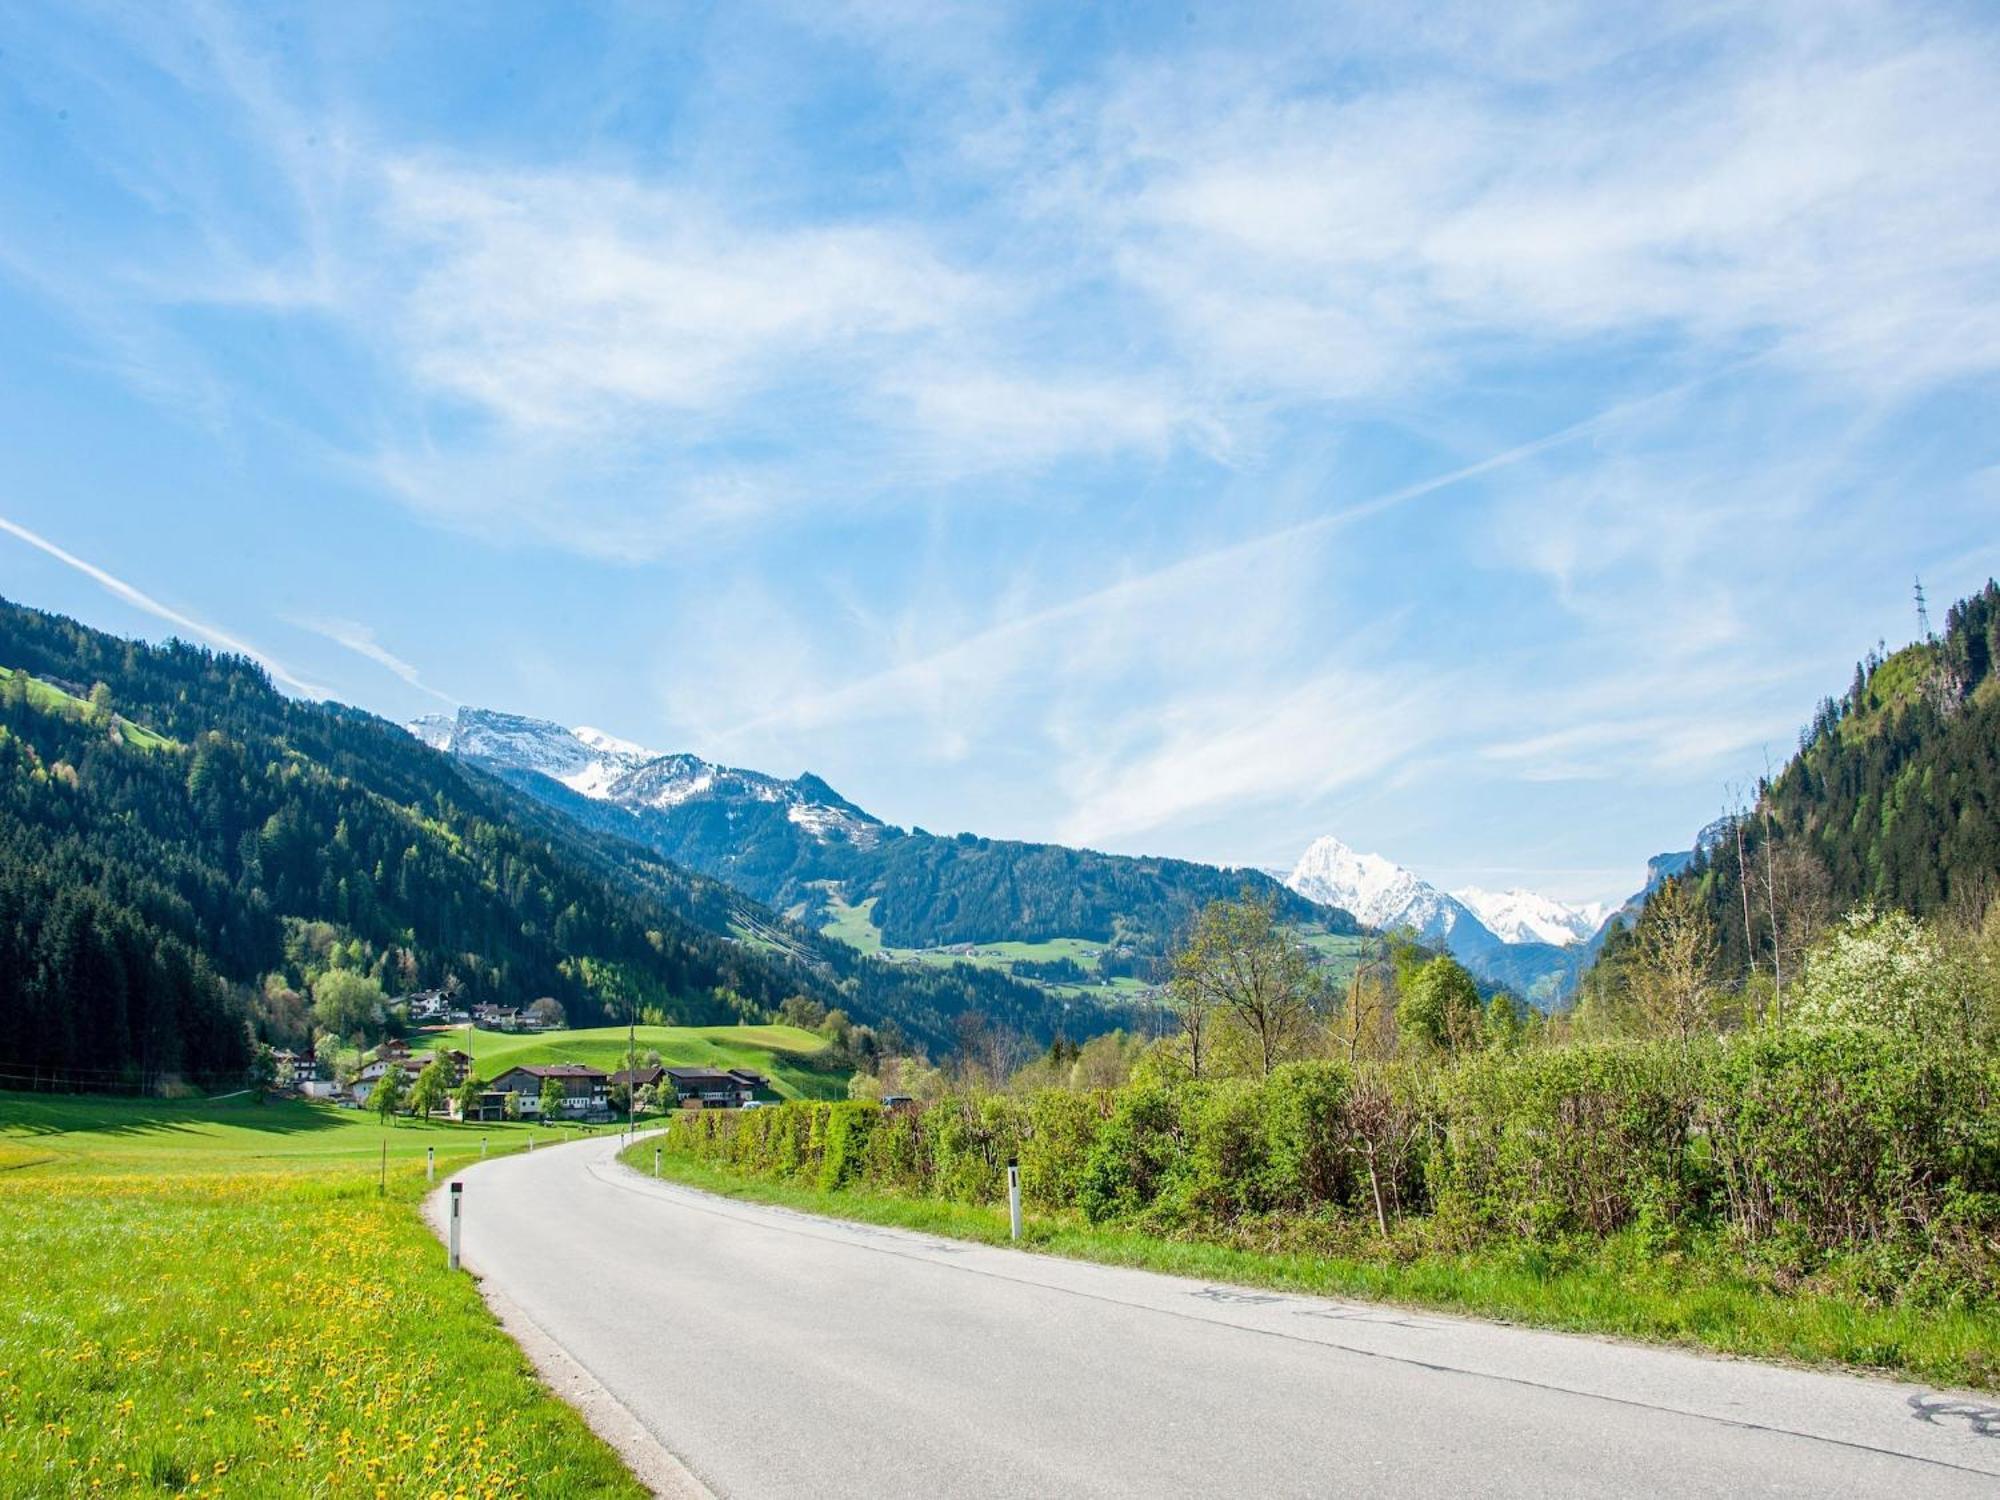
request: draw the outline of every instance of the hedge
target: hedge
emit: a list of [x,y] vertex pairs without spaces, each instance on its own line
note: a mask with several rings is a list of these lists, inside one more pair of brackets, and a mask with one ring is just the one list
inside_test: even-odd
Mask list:
[[1943,1276],[1960,1296],[2000,1294],[2000,1064],[1990,1055],[1947,1051],[1872,1029],[1757,1032],[1697,1045],[1602,1043],[1483,1055],[1441,1066],[1293,1063],[1260,1080],[1131,1085],[1115,1091],[958,1095],[885,1113],[871,1102],[803,1103],[747,1112],[682,1112],[669,1123],[665,1148],[746,1174],[833,1190],[863,1189],[977,1204],[1003,1201],[1007,1160],[1019,1159],[1025,1203],[1036,1212],[1079,1212],[1090,1221],[1194,1232],[1250,1220],[1351,1222],[1357,1230],[1417,1227],[1449,1244],[1718,1233],[1753,1254],[1806,1266],[1835,1255],[1874,1254],[1895,1274]]

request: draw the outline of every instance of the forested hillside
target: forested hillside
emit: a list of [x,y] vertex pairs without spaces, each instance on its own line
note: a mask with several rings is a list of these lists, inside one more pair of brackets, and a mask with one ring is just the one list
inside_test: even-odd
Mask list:
[[883,840],[851,889],[879,898],[872,913],[886,943],[900,947],[925,947],[1010,936],[1028,942],[1063,936],[1130,942],[1144,951],[1164,953],[1207,903],[1235,898],[1246,886],[1276,902],[1280,917],[1348,935],[1362,930],[1350,914],[1313,903],[1258,872],[1225,869],[1182,860],[1108,855],[1064,846],[988,839],[965,834],[950,838],[921,834]]
[[393,991],[455,982],[471,1001],[557,997],[577,1021],[619,1016],[630,999],[683,1023],[763,1017],[796,992],[938,1044],[968,1006],[1032,1034],[1055,1024],[1041,995],[998,976],[881,973],[721,886],[633,847],[588,840],[564,820],[364,712],[285,699],[254,664],[176,643],[156,648],[104,635],[60,618],[0,601],[0,894],[0,1071],[143,1082],[164,1074],[219,1075],[243,1066],[246,1026],[266,994],[304,988],[328,969],[360,970]]
[[[1755,807],[1704,832],[1701,851],[1687,873],[1716,935],[1719,973],[1738,976],[1760,972],[1776,980],[1797,971],[1807,949],[1836,915],[1864,905],[1961,923],[1975,923],[2000,891],[2000,618],[2000,587],[1991,582],[1981,592],[1950,608],[1942,635],[1887,655],[1874,651],[1858,664],[1847,693],[1822,700],[1792,760],[1760,791]],[[1621,934],[1605,950],[1613,960],[1629,939]]]
[[938,834],[886,824],[809,773],[789,781],[680,754],[658,755],[597,734],[492,710],[463,709],[454,717],[433,716],[409,726],[421,738],[483,768],[595,829],[641,843],[673,862],[715,877],[754,898],[823,929],[845,908],[869,904],[880,942],[893,949],[924,950],[967,944],[1071,939],[1122,947],[1141,963],[1160,961],[1203,905],[1251,889],[1278,902],[1284,918],[1333,935],[1354,935],[1362,929],[1348,912],[1306,899],[1258,870],[1224,869],[1184,860],[1116,855],[1052,844]]

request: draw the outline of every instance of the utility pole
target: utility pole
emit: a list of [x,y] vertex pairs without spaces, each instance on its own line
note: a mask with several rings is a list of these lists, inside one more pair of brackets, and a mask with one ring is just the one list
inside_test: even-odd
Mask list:
[[1737,792],[1738,806],[1732,821],[1737,854],[1739,883],[1743,916],[1746,960],[1750,978],[1754,979],[1755,969],[1754,948],[1749,886],[1750,877],[1745,857],[1744,824],[1749,814],[1741,805],[1741,793]]
[[[1765,856],[1768,911],[1772,929],[1774,984],[1774,1019],[1783,1020],[1783,1004],[1782,938],[1778,923],[1775,899],[1775,876],[1772,846],[1774,841],[1767,804],[1765,819]],[[1765,788],[1769,788],[1771,784],[1769,753],[1767,748]]]

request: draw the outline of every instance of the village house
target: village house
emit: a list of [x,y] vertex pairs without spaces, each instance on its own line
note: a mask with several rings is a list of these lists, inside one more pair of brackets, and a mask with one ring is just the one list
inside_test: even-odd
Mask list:
[[450,1011],[449,997],[443,989],[433,989],[414,993],[400,998],[398,1002],[406,1007],[412,1022],[427,1023],[443,1021]]
[[491,1082],[492,1091],[515,1096],[517,1113],[525,1117],[539,1114],[542,1089],[546,1080],[555,1079],[563,1090],[564,1100],[560,1112],[562,1119],[607,1120],[611,1117],[607,1098],[609,1079],[605,1071],[580,1064],[569,1063],[545,1065],[518,1065],[503,1072]]
[[657,1089],[666,1072],[665,1068],[659,1065],[651,1065],[629,1070],[621,1069],[611,1074],[608,1081],[611,1088],[631,1086],[639,1090]]
[[666,1068],[664,1072],[673,1089],[677,1104],[684,1108],[738,1108],[755,1101],[759,1090],[769,1089],[768,1079],[756,1072],[740,1069],[726,1071],[702,1068]]
[[446,1075],[454,1088],[463,1082],[472,1068],[473,1058],[465,1052],[455,1049],[438,1049],[430,1055],[442,1063],[446,1070]]
[[357,1104],[365,1106],[377,1085],[387,1073],[393,1071],[403,1076],[406,1086],[413,1070],[405,1058],[379,1056],[362,1066],[351,1083],[350,1091]]
[[506,1089],[488,1089],[480,1092],[469,1113],[461,1109],[460,1100],[455,1093],[447,1101],[446,1109],[448,1118],[457,1121],[487,1122],[500,1121],[506,1119],[506,1102],[510,1095]]

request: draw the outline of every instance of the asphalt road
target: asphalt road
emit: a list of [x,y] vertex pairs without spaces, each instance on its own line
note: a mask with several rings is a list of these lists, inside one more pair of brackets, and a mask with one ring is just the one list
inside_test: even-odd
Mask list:
[[958,1243],[728,1201],[650,1179],[615,1162],[616,1141],[604,1139],[484,1163],[465,1174],[465,1263],[523,1311],[721,1497],[1328,1495],[1408,1496],[2000,1496],[2000,1398],[1738,1362],[1367,1305],[1251,1291]]

